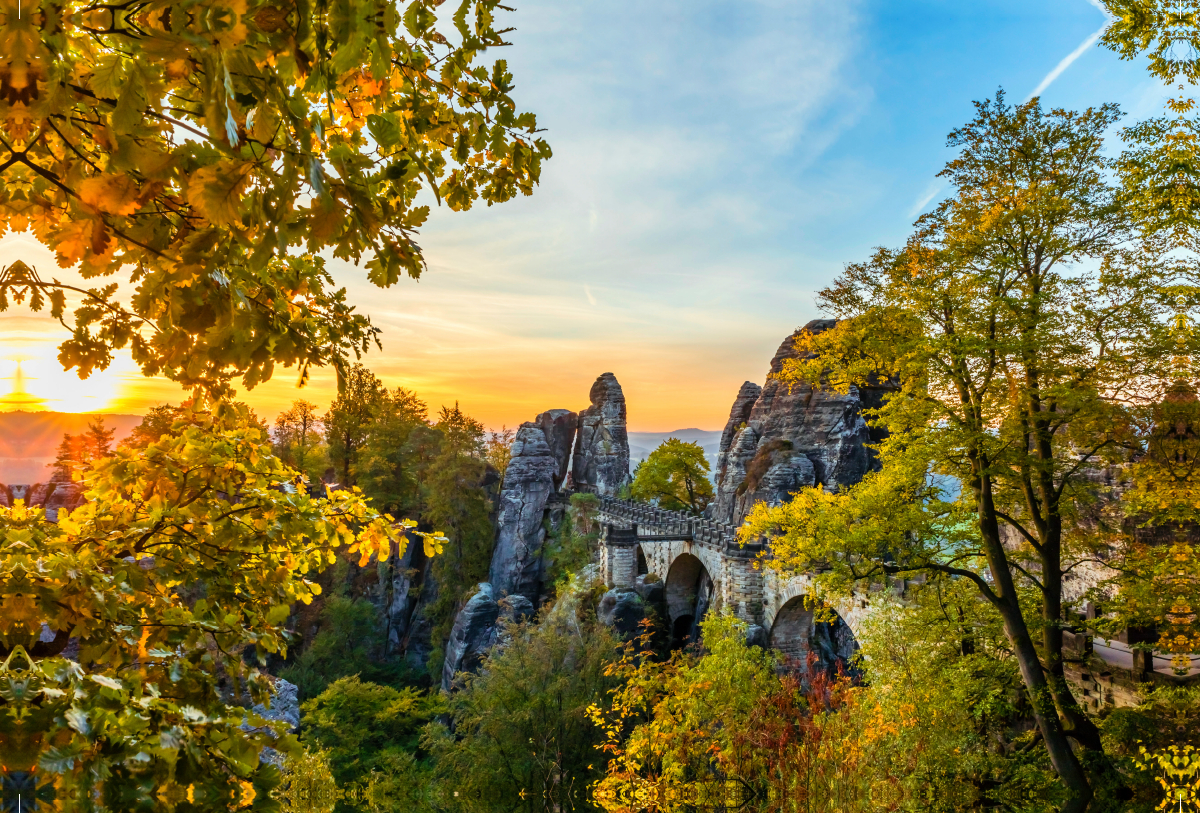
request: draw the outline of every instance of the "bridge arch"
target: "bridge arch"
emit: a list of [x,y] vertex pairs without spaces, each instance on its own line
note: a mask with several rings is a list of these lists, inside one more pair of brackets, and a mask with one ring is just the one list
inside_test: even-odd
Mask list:
[[804,672],[809,671],[808,660],[813,654],[817,657],[812,669],[832,674],[853,672],[852,659],[858,648],[858,643],[851,628],[837,611],[824,607],[806,595],[798,595],[786,601],[774,615],[769,631],[769,645],[794,662]]
[[699,558],[689,552],[681,552],[672,559],[665,580],[665,590],[667,609],[671,630],[673,648],[695,642],[699,639],[699,623],[713,603],[714,585],[712,576]]

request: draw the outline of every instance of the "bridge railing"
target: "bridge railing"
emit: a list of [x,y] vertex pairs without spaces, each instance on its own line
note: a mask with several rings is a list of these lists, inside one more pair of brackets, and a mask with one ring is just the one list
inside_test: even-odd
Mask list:
[[[668,537],[691,536],[694,543],[725,550],[742,548],[737,539],[736,527],[730,524],[722,523],[659,507],[611,497],[601,497],[600,512],[619,521],[637,524],[639,537],[652,538],[656,536]],[[761,549],[761,545],[754,543],[744,546],[750,550]]]

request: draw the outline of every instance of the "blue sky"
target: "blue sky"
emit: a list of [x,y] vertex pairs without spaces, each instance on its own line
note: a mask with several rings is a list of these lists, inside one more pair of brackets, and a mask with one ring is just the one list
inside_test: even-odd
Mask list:
[[[984,2],[858,2],[854,0],[521,0],[505,22],[517,28],[503,53],[516,79],[520,107],[536,112],[554,151],[535,196],[461,214],[437,209],[420,237],[431,267],[426,277],[379,292],[352,266],[338,270],[354,301],[384,329],[384,350],[367,361],[389,383],[413,387],[435,407],[456,401],[490,426],[514,425],[549,407],[585,407],[589,385],[601,372],[614,371],[626,390],[631,429],[720,428],[742,380],[762,381],[775,348],[795,327],[817,316],[813,295],[851,261],[863,259],[873,246],[902,243],[923,200],[933,205],[939,186],[934,177],[947,159],[946,134],[972,117],[972,102],[1003,89],[1020,102],[1105,22],[1102,12],[1087,0]],[[1158,113],[1167,94],[1143,69],[1094,45],[1064,70],[1042,94],[1047,105],[1080,108],[1115,100],[1135,119]],[[248,398],[268,416],[298,394],[324,405],[333,394],[332,377],[317,375],[308,391],[297,393],[288,372]],[[142,382],[126,366],[121,401],[128,410],[162,399],[168,390]]]
[[[398,377],[419,368],[425,392],[462,388],[464,404],[494,423],[527,420],[540,408],[583,406],[590,381],[605,369],[615,372],[629,396],[631,424],[638,429],[719,428],[743,379],[762,380],[774,349],[793,328],[816,316],[813,293],[875,245],[902,243],[947,158],[946,133],[972,117],[972,103],[1002,88],[1020,102],[1105,23],[1102,12],[1086,0],[1006,3],[645,0],[521,2],[507,58],[516,77],[518,101],[536,112],[555,151],[536,196],[461,216],[437,212],[423,235],[432,271],[421,283],[382,295],[396,304],[385,318],[385,372]],[[1093,45],[1064,70],[1042,95],[1046,104],[1079,108],[1114,100],[1139,117],[1159,112],[1165,92],[1137,65]]]

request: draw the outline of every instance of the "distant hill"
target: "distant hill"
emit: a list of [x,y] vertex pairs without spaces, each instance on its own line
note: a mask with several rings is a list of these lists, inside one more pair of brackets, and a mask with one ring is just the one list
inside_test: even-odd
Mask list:
[[662,433],[632,432],[628,433],[630,447],[631,467],[648,457],[650,453],[668,438],[676,438],[683,441],[696,443],[704,449],[710,466],[714,468],[722,430],[713,431],[689,428]]
[[102,417],[107,427],[116,430],[115,441],[121,441],[143,420],[141,415],[115,414],[90,414],[43,412],[0,412],[0,483],[13,484],[29,484],[46,481],[50,475],[48,464],[52,463],[64,433],[77,434],[85,431],[90,421],[97,417]]

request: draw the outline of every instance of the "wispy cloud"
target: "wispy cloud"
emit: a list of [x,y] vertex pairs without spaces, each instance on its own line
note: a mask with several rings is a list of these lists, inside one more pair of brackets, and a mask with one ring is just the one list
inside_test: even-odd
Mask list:
[[914,218],[923,211],[930,202],[942,192],[946,185],[944,180],[938,178],[931,182],[924,195],[915,202],[908,215],[910,218]]
[[590,304],[594,306],[597,302],[588,285],[585,284],[583,287],[587,298]]
[[1084,41],[1073,51],[1065,57],[1047,74],[1033,91],[1026,97],[1026,101],[1040,95],[1075,61],[1097,42],[1110,22],[1106,19],[1105,23]]

